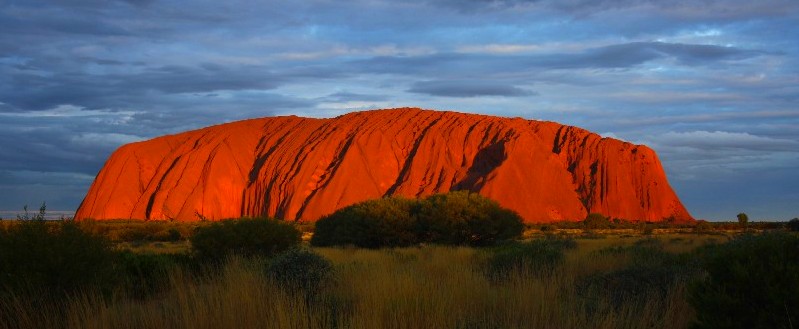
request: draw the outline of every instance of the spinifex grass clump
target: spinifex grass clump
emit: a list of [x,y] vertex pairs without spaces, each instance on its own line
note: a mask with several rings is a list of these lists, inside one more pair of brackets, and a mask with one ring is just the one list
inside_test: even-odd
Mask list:
[[320,219],[317,223],[311,243],[316,246],[337,246],[350,245],[371,248],[408,246],[421,243],[481,246],[493,245],[497,243],[519,237],[524,227],[520,216],[511,210],[501,207],[497,203],[478,194],[465,191],[459,191],[434,195],[421,200],[413,200],[394,197],[367,201],[346,207]]
[[279,254],[268,262],[265,271],[267,277],[274,281],[278,286],[283,287],[289,294],[302,294],[307,301],[312,301],[326,287],[333,283],[334,277],[334,269],[332,263],[322,256],[308,249],[300,248],[295,248]]
[[157,254],[149,252],[144,252],[138,253],[125,250],[118,252],[116,259],[116,274],[122,281],[124,278],[124,285],[129,296],[139,298],[145,298],[167,286],[168,282],[169,273],[180,268],[188,268],[193,266],[193,261],[188,254]]
[[514,242],[494,248],[492,256],[488,260],[486,271],[489,277],[499,280],[504,279],[514,274],[521,275],[547,275],[551,273],[555,267],[564,261],[564,250],[568,249],[572,249],[576,247],[574,240],[568,239],[555,239],[547,239],[535,240],[528,242]]
[[696,272],[696,264],[691,263],[686,255],[672,253],[665,251],[662,242],[656,239],[643,239],[631,246],[607,248],[598,251],[598,255],[614,255],[618,257],[627,259],[628,265],[609,272],[597,273],[587,277],[580,281],[577,286],[579,292],[582,297],[590,299],[600,296],[608,296],[612,305],[618,306],[630,301],[641,302],[651,298],[662,299],[679,282],[694,276]]
[[290,223],[272,219],[246,219],[227,220],[206,226],[198,227],[190,240],[196,256],[201,259],[216,261],[220,261],[231,254],[248,257],[255,256],[261,256],[268,257],[296,246],[301,242],[301,233]]

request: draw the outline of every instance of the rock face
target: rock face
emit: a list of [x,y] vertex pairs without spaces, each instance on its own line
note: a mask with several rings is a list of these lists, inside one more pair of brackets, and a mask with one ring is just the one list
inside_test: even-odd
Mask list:
[[693,220],[670,187],[655,152],[646,147],[600,136],[582,129],[555,123],[469,114],[404,108],[351,113],[331,119],[302,118],[293,116],[254,119],[219,125],[122,146],[113,154],[99,173],[76,214],[75,219],[172,219],[186,221],[268,215],[289,220],[313,221],[342,207],[365,200],[394,195],[421,197],[435,193],[466,189],[480,193],[518,212],[527,222],[546,222],[584,219],[588,213],[599,213],[616,218],[635,220],[660,221],[669,218],[679,221]]

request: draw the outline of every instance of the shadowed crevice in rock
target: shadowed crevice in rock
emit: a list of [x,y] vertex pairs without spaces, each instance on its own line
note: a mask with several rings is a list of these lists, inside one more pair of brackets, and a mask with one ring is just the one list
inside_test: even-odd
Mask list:
[[[175,167],[180,159],[182,157],[176,157],[172,162],[166,171],[157,184],[156,191],[160,191],[163,183]],[[154,192],[150,197],[147,204],[145,214],[145,219],[151,219],[151,215],[152,211],[155,201],[155,199],[158,193]]]
[[464,178],[453,186],[452,190],[469,190],[475,192],[479,192],[485,184],[487,176],[504,162],[507,158],[505,151],[505,142],[499,142],[490,145],[480,150],[473,159],[472,166],[468,169]]
[[383,196],[389,196],[394,195],[397,189],[401,184],[405,182],[412,166],[414,160],[421,144],[426,136],[429,130],[441,120],[440,118],[434,120],[428,125],[424,128],[415,141],[412,149],[407,157],[399,174],[394,184],[390,187],[387,190]]

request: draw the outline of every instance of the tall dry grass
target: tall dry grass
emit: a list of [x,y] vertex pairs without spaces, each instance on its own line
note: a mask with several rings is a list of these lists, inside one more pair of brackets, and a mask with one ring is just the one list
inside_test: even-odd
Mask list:
[[473,248],[432,246],[386,250],[327,248],[315,250],[335,263],[337,282],[326,289],[318,300],[306,301],[302,296],[287,293],[263,275],[264,261],[233,258],[223,267],[211,269],[200,275],[183,270],[169,272],[168,288],[144,300],[128,298],[121,294],[103,297],[99,294],[89,293],[45,307],[36,307],[19,298],[0,301],[0,307],[8,310],[2,314],[17,314],[17,321],[1,321],[1,326],[16,322],[20,328],[390,328],[686,328],[694,315],[686,300],[685,282],[678,282],[669,287],[667,295],[613,304],[609,295],[585,295],[579,288],[581,281],[591,275],[625,267],[629,260],[622,255],[591,252],[612,241],[581,241],[576,249],[568,251],[565,262],[550,275],[518,270],[505,280],[492,280],[482,270],[489,256],[487,251]]

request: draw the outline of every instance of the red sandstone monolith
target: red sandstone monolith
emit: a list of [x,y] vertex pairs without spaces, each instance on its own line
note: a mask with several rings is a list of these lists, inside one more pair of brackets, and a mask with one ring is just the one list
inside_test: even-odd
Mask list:
[[290,220],[313,221],[338,209],[357,202],[387,196],[423,197],[435,193],[466,189],[482,194],[517,212],[528,222],[576,221],[584,219],[588,213],[601,213],[610,217],[631,220],[662,221],[670,218],[677,221],[693,220],[669,185],[656,153],[647,147],[600,136],[582,129],[550,122],[406,108],[349,113],[332,119],[316,119],[291,116],[254,119],[224,124],[121,146],[108,160],[96,178],[75,215],[75,219],[139,219],[192,221],[204,219],[213,220],[246,216],[270,216]]

